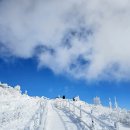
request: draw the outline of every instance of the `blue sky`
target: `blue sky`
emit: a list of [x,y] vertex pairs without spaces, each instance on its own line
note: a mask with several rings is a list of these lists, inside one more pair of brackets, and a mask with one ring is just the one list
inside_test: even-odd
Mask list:
[[18,0],[0,0],[0,78],[1,82],[5,82],[13,86],[17,84],[21,85],[23,91],[28,90],[29,95],[37,96],[45,96],[53,98],[59,95],[65,94],[68,98],[78,95],[84,100],[91,103],[94,96],[100,96],[103,104],[108,106],[108,98],[110,97],[114,103],[114,97],[116,96],[120,106],[125,107],[130,109],[129,99],[130,87],[130,35],[130,19],[129,15],[130,9],[130,0],[116,0],[112,1],[108,0],[100,0],[96,1],[92,0]]
[[88,83],[84,80],[77,80],[73,78],[68,77],[64,75],[55,75],[51,70],[46,68],[42,69],[37,69],[37,63],[35,59],[30,59],[26,60],[20,59],[16,59],[11,62],[0,60],[0,78],[1,82],[4,82],[9,84],[10,85],[14,86],[18,84],[21,85],[21,88],[23,92],[27,90],[29,95],[34,96],[46,96],[50,98],[54,98],[59,95],[65,95],[69,98],[79,95],[81,99],[89,103],[93,103],[93,97],[98,96],[101,98],[102,104],[107,106],[108,104],[108,97],[109,99],[109,96],[114,104],[114,99],[115,95],[119,104],[122,108],[128,108],[130,109],[129,97],[130,89],[129,84],[130,86],[130,82],[103,81],[97,82]]

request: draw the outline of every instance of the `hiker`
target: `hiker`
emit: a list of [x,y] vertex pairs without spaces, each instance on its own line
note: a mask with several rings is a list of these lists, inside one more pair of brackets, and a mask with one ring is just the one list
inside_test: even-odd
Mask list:
[[75,97],[73,97],[73,101],[75,101]]
[[73,97],[73,101],[79,101],[80,100],[79,96],[75,96],[77,97]]
[[65,95],[64,94],[62,98],[65,99]]

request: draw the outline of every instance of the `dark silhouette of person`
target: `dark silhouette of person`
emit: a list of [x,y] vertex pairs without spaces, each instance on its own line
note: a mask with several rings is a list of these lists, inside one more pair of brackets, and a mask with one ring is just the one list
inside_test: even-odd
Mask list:
[[73,97],[73,101],[75,101],[75,97]]
[[65,95],[64,94],[62,98],[65,99]]

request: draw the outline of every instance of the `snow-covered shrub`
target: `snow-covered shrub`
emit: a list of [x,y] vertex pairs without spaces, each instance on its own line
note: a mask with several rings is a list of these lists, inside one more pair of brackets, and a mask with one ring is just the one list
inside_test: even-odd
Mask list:
[[111,112],[111,117],[113,121],[118,121],[124,125],[127,126],[125,125],[130,126],[130,113],[127,112],[129,111],[122,109],[114,109],[112,113]]
[[101,102],[100,97],[95,96],[97,97],[93,98],[94,105],[101,105]]
[[17,85],[13,88],[16,88],[14,89],[20,92],[21,92],[21,87],[18,85]]
[[120,116],[120,121],[122,124],[130,126],[130,114],[128,113],[121,113]]
[[8,88],[9,87],[8,84],[4,83],[1,83],[0,81],[0,87],[4,88]]
[[27,95],[28,93],[26,89],[24,94]]

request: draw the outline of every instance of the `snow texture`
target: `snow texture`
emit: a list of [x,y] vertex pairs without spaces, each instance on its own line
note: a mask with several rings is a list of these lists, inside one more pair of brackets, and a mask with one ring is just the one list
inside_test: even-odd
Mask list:
[[5,84],[0,83],[0,130],[130,130],[130,112],[126,110],[119,108],[103,107],[105,106],[99,105],[95,105],[89,104],[80,100],[76,101],[73,101],[69,99],[63,99],[59,98],[55,99],[49,99],[45,97],[31,97],[26,94],[28,93],[22,94],[22,93],[20,89],[20,86],[12,87]]

